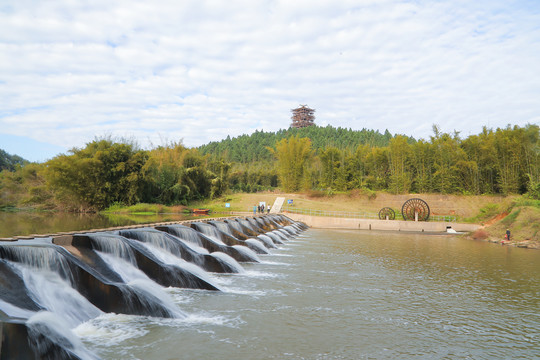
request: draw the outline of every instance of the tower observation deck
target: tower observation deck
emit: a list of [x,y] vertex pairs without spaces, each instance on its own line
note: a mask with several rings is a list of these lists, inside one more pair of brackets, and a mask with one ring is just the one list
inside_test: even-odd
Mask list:
[[315,117],[314,114],[315,110],[310,108],[305,105],[301,105],[297,108],[291,110],[293,114],[291,118],[292,120],[291,127],[297,128],[301,128],[310,126],[315,125],[314,122]]

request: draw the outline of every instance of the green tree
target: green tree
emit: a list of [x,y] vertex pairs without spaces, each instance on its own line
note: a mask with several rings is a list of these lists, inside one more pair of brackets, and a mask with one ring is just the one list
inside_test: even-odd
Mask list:
[[342,155],[340,150],[335,147],[331,146],[321,151],[319,156],[320,158],[322,167],[321,180],[320,185],[324,188],[333,189],[337,188],[336,182],[338,179],[340,172],[342,168]]
[[500,188],[500,193],[507,194],[518,193],[520,186],[520,172],[522,169],[522,140],[518,134],[518,132],[513,130],[509,126],[505,129],[498,129],[495,133],[495,151],[497,158],[497,165],[498,175],[497,182]]
[[143,182],[141,170],[148,156],[146,152],[135,148],[134,144],[126,142],[116,143],[109,139],[103,139],[90,142],[82,149],[71,149],[71,155],[59,155],[46,163],[45,178],[59,200],[77,207],[82,211],[102,209],[117,201],[126,204],[132,204],[138,201]]
[[298,191],[308,180],[306,177],[308,161],[312,155],[311,142],[308,138],[300,138],[297,136],[293,136],[293,137],[279,141],[276,145],[275,149],[268,148],[276,157],[278,164],[277,166],[279,178],[284,191]]
[[366,181],[366,187],[372,190],[384,190],[388,189],[389,178],[388,147],[373,147],[366,155],[365,160],[365,164],[367,172]]
[[399,135],[390,140],[388,153],[389,159],[390,180],[389,181],[390,191],[396,194],[405,193],[409,192],[412,181],[408,165],[408,159],[411,150],[406,138],[403,136]]
[[412,187],[413,191],[421,193],[428,193],[433,191],[433,180],[434,150],[432,144],[422,139],[411,146],[411,166],[413,173],[413,182]]
[[15,171],[17,166],[21,166],[26,164],[29,162],[28,161],[17,155],[13,155],[9,154],[3,150],[1,148],[0,151],[0,171],[5,170],[11,171]]
[[434,171],[433,175],[434,179],[434,189],[439,192],[444,194],[453,193],[458,190],[458,173],[459,175],[457,163],[466,156],[460,146],[460,140],[457,133],[452,136],[447,133],[441,133],[436,125],[433,127],[435,135],[431,138],[434,149]]

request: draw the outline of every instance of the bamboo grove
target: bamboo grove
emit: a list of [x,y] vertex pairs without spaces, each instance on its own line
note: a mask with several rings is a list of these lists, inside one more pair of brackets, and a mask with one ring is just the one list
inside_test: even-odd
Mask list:
[[540,198],[540,131],[537,125],[511,126],[494,130],[486,128],[479,134],[461,138],[459,133],[443,133],[434,125],[433,135],[427,140],[368,130],[358,131],[327,126],[254,133],[207,144],[199,148],[188,148],[177,142],[146,151],[131,141],[105,139],[96,139],[82,148],[74,148],[67,154],[61,154],[44,163],[31,163],[0,153],[5,160],[4,170],[0,174],[0,208],[13,207],[33,207],[82,211],[100,210],[114,204],[130,205],[139,202],[159,203],[168,205],[187,204],[191,201],[216,197],[228,191],[251,192],[276,188],[289,192],[311,190],[329,193],[360,189],[368,191],[387,191],[393,193],[490,194],[529,194],[535,198]]
[[[528,192],[537,196],[540,191],[540,151],[539,128],[536,124],[523,127],[513,126],[495,130],[484,128],[481,133],[462,139],[458,133],[442,133],[437,126],[433,126],[433,135],[427,140],[418,140],[400,135],[392,136],[386,134],[372,133],[362,139],[366,132],[334,128],[334,137],[328,137],[328,128],[309,127],[307,136],[298,132],[286,138],[276,136],[274,144],[264,146],[268,155],[273,155],[273,161],[263,158],[257,161],[233,164],[230,180],[233,189],[242,190],[268,188],[279,184],[284,191],[316,190],[330,192],[364,189],[372,191],[386,191],[394,193],[492,194],[522,194]],[[249,143],[249,138],[240,138],[236,144],[234,140],[225,140],[221,145],[229,143],[229,148],[225,147],[224,154],[243,143]],[[261,153],[260,145],[244,146],[244,152]],[[258,144],[252,138],[261,137],[261,133],[252,135],[251,144]],[[214,145],[213,152],[220,147]],[[356,143],[348,140],[359,139]]]
[[137,145],[130,141],[106,139],[97,139],[87,144],[85,148],[71,150],[69,154],[61,154],[42,164],[30,163],[18,167],[15,171],[3,170],[0,174],[0,208],[13,207],[34,207],[84,212],[100,210],[115,204],[130,205],[140,202],[171,204],[186,204],[190,201],[203,199],[219,196],[226,188],[227,173],[230,165],[222,161],[215,161],[203,156],[195,149],[189,149],[178,143],[161,146],[149,151],[140,149]]

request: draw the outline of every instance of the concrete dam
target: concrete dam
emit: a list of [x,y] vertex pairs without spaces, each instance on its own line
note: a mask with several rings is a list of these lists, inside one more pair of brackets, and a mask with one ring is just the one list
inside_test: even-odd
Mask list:
[[136,315],[161,318],[181,318],[187,316],[169,297],[164,288],[172,287],[221,292],[220,285],[213,281],[210,273],[243,273],[242,263],[255,263],[260,261],[259,255],[268,253],[274,248],[284,245],[288,240],[308,228],[305,224],[293,220],[283,215],[271,214],[264,216],[188,222],[130,229],[119,229],[14,241],[0,241],[0,360],[9,359],[98,359],[98,356],[87,350],[71,329],[100,315],[110,313]]

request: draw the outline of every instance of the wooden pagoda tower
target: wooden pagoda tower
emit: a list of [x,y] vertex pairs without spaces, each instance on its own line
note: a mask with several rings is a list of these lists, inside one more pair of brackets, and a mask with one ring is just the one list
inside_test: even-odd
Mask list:
[[291,110],[293,115],[291,116],[292,122],[291,127],[297,128],[301,128],[310,126],[315,125],[314,122],[315,117],[314,114],[315,110],[310,108],[305,105],[301,105],[297,108]]

